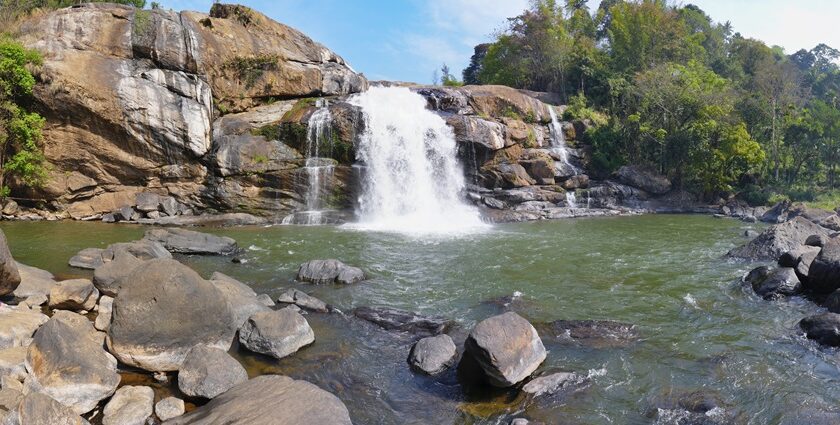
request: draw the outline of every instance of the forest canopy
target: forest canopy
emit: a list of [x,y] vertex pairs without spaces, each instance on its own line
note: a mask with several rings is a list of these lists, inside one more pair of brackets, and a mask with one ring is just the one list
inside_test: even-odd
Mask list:
[[779,47],[740,35],[729,22],[716,22],[696,5],[673,5],[663,0],[603,0],[597,10],[590,10],[585,0],[537,0],[520,15],[509,19],[509,25],[492,43],[478,46],[463,76],[465,84],[502,84],[525,89],[558,93],[569,105],[567,119],[594,119],[598,125],[588,131],[584,140],[592,145],[594,166],[604,175],[627,163],[651,165],[672,179],[680,187],[700,193],[709,198],[739,193],[752,203],[766,203],[771,196],[810,200],[840,186],[840,111],[837,98],[840,91],[840,51],[823,44],[789,54]]

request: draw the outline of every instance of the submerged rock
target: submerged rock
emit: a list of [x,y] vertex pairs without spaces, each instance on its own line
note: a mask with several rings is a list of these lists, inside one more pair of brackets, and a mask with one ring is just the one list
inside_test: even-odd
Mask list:
[[224,392],[236,385],[248,380],[247,372],[242,365],[225,351],[217,348],[197,345],[189,351],[178,373],[178,388],[187,396],[211,399]]
[[638,340],[639,334],[635,325],[626,323],[606,320],[557,320],[552,322],[538,323],[535,326],[543,337],[552,337],[562,339],[568,339],[595,348],[607,348],[628,346]]
[[364,273],[360,268],[348,266],[339,260],[331,259],[325,260],[311,260],[301,265],[298,271],[296,279],[302,282],[308,282],[316,284],[326,284],[330,283],[351,284],[367,279]]
[[104,407],[102,425],[144,425],[149,417],[153,414],[154,392],[152,388],[145,386],[124,386],[118,390]]
[[812,235],[827,235],[828,231],[816,224],[801,217],[797,217],[790,221],[772,226],[764,230],[760,235],[743,246],[730,250],[727,255],[728,257],[756,260],[775,260],[785,253],[801,246]]
[[0,229],[0,296],[11,294],[19,285],[21,282],[21,277],[18,270],[17,264],[13,258],[9,249],[6,238],[4,233]]
[[523,380],[536,370],[546,357],[546,351],[535,328],[526,320],[512,311],[504,314],[485,319],[477,324],[470,334],[465,343],[465,351],[478,362],[484,372],[489,383],[499,387],[508,387],[514,385]]
[[297,289],[291,288],[278,297],[277,302],[296,305],[307,310],[324,313],[330,311],[330,306],[324,302]]
[[254,352],[274,357],[278,359],[291,355],[301,348],[314,342],[315,338],[314,333],[305,318],[298,313],[287,308],[276,311],[259,312],[250,317],[239,331],[239,340],[242,345]]
[[277,375],[263,375],[247,381],[218,396],[205,405],[187,414],[169,421],[166,425],[204,425],[227,424],[270,425],[298,425],[302,424],[335,425],[351,425],[349,413],[343,403],[332,394],[319,388],[315,385],[305,381]]
[[70,313],[55,315],[36,332],[27,353],[26,366],[29,375],[24,383],[28,392],[42,392],[71,408],[77,414],[83,414],[94,409],[100,401],[112,395],[120,382],[120,376],[116,371],[117,361],[102,348],[102,341],[90,322],[85,317]]
[[832,346],[840,346],[840,314],[829,312],[815,315],[804,318],[799,323],[800,328],[805,332],[807,338],[814,340],[823,345]]
[[159,259],[149,261],[124,278],[126,282],[115,299],[107,340],[110,351],[123,363],[150,371],[171,371],[179,368],[189,350],[197,344],[203,344],[227,350],[231,346],[235,332],[234,316],[222,292],[212,283],[203,279],[190,268],[174,260]]
[[354,310],[354,316],[375,324],[387,330],[391,330],[409,333],[420,336],[432,336],[441,334],[451,325],[451,321],[443,317],[431,316],[423,316],[416,313],[385,307],[359,307]]
[[146,231],[144,239],[160,243],[169,251],[174,253],[189,254],[231,255],[238,251],[238,245],[232,238],[220,236],[189,230],[177,228],[159,228]]
[[567,391],[579,388],[589,380],[585,377],[574,373],[561,372],[535,378],[530,381],[522,387],[522,391],[535,397],[539,397],[545,395],[553,395],[561,391]]
[[452,339],[449,335],[443,334],[436,336],[423,338],[413,345],[409,354],[408,361],[412,368],[427,374],[434,375],[442,372],[450,367],[455,363],[457,356],[457,349]]

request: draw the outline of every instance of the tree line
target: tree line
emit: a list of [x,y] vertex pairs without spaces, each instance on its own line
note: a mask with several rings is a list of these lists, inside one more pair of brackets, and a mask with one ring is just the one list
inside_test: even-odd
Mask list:
[[840,110],[837,103],[840,90],[840,51],[823,44],[791,54],[735,32],[730,22],[716,23],[697,5],[673,5],[663,0],[603,0],[597,10],[590,10],[585,0],[534,0],[528,10],[513,18],[492,43],[479,45],[463,75],[465,84],[501,84],[519,88],[558,93],[569,105],[567,119],[589,119],[596,124],[584,137],[593,147],[593,167],[604,175],[627,163],[650,165],[674,180],[676,186],[702,194],[709,199],[739,193],[753,203],[766,203],[774,193],[806,200],[840,186]]

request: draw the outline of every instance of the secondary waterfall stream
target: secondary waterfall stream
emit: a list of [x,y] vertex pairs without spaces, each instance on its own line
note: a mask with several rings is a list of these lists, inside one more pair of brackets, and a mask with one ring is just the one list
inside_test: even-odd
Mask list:
[[351,103],[361,108],[365,118],[365,132],[358,137],[356,157],[362,168],[362,188],[357,210],[359,221],[356,226],[361,228],[406,233],[440,233],[444,234],[469,232],[485,226],[480,219],[478,211],[464,201],[465,176],[456,156],[457,151],[454,134],[442,118],[426,108],[426,99],[406,88],[373,87],[351,99]]
[[[550,149],[561,158],[559,167],[561,167],[573,175],[580,174],[579,170],[570,162],[568,148],[565,141],[565,136],[563,130],[562,125],[557,116],[554,107],[549,106],[550,122],[549,127],[551,144]],[[566,203],[569,208],[578,208],[575,192],[571,191],[566,191]]]

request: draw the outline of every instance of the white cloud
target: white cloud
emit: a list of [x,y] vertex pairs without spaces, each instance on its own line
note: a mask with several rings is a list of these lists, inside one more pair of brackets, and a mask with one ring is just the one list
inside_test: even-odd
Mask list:
[[424,5],[434,24],[439,30],[451,33],[457,37],[461,43],[471,46],[487,40],[494,31],[502,29],[506,26],[506,19],[518,15],[528,7],[528,0],[427,0]]

